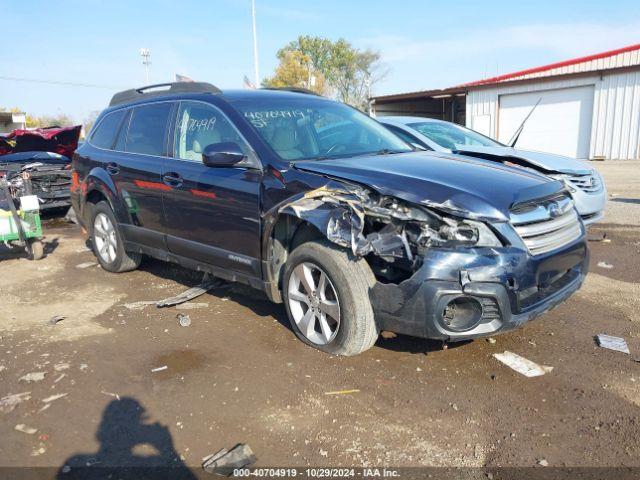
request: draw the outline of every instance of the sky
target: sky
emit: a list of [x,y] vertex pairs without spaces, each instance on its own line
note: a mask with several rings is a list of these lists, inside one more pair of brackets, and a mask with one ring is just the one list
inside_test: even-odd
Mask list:
[[[427,0],[350,0],[256,0],[260,76],[270,76],[277,64],[276,50],[302,34],[345,39],[358,48],[379,50],[386,76],[374,86],[373,94],[388,94],[444,87],[633,44],[640,43],[640,3],[636,0],[602,1],[473,1],[439,2]],[[16,1],[0,0],[3,21],[0,48],[0,107],[18,107],[33,115],[69,114],[79,124],[93,112],[105,108],[115,91],[146,84],[140,48],[151,49],[150,83],[170,82],[177,73],[224,88],[241,88],[244,75],[254,79],[250,0],[109,0]],[[63,85],[6,79],[10,77],[48,82],[67,82],[84,85]]]

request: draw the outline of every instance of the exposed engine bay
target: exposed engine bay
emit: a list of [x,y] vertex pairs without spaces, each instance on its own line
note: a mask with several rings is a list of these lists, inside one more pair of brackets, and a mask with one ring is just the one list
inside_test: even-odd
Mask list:
[[356,256],[365,257],[380,280],[388,282],[399,282],[411,276],[421,265],[427,249],[434,247],[480,246],[500,246],[501,242],[485,223],[455,217],[424,206],[412,205],[402,200],[382,195],[359,186],[346,185],[342,188],[323,187],[307,193],[302,198],[287,204],[280,209],[280,213],[289,213],[314,225],[332,242],[348,249]]

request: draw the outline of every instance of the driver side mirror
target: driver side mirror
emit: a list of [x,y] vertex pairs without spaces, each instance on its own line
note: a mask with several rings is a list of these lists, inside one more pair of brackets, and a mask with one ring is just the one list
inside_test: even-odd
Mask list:
[[241,150],[240,146],[234,142],[221,142],[219,143],[211,144],[206,147],[202,153],[202,159],[205,166],[212,167],[229,167],[234,165],[245,159],[246,157],[245,153]]

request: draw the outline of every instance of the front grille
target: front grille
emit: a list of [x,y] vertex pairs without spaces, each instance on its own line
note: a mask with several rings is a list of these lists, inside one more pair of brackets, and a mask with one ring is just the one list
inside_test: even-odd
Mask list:
[[511,212],[510,217],[511,223],[525,244],[532,255],[540,255],[560,248],[579,238],[582,234],[582,227],[577,213],[570,197],[564,195],[520,208]]
[[592,194],[599,193],[602,189],[602,183],[600,179],[597,175],[593,174],[588,174],[586,175],[563,175],[562,178],[566,180],[570,185],[583,191],[586,193],[590,193]]

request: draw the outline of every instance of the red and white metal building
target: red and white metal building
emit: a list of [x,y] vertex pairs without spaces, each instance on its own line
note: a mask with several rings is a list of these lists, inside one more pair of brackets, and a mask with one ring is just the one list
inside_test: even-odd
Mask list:
[[455,121],[506,143],[535,104],[539,103],[518,140],[518,147],[562,154],[578,158],[601,159],[640,159],[640,44],[524,70],[468,83],[447,89],[377,97],[373,99],[374,111],[377,115],[419,115]]

